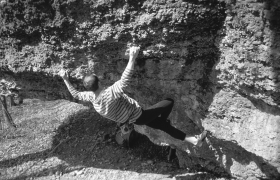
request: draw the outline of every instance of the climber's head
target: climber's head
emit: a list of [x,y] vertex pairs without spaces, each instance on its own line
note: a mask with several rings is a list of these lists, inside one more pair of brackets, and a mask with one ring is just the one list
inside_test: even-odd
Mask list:
[[94,74],[89,74],[85,76],[84,76],[83,80],[83,84],[86,89],[90,91],[93,91],[94,92],[99,89],[99,78]]

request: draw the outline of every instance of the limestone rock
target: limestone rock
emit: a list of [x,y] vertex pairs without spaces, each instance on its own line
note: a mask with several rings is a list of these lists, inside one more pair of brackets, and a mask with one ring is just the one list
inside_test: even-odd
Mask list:
[[134,77],[134,83],[129,92],[144,108],[166,97],[175,99],[175,106],[170,118],[173,125],[190,135],[198,134],[200,131],[197,125],[201,124],[211,133],[201,149],[197,151],[191,146],[175,140],[165,133],[142,126],[136,127],[138,131],[146,135],[156,144],[177,146],[180,165],[190,167],[198,164],[210,171],[228,175],[242,179],[263,178],[278,179],[280,170],[279,127],[280,123],[279,58],[280,52],[279,45],[279,15],[280,3],[276,0],[268,1],[214,0],[208,1],[174,0],[154,1],[150,0],[130,1],[105,0],[37,1],[28,0],[24,1],[1,1],[0,12],[0,80],[13,79],[22,90],[23,97],[47,99],[72,99],[61,79],[57,76],[57,72],[62,68],[71,70],[71,80],[77,89],[83,90],[80,80],[86,72],[95,72],[107,86],[119,79],[127,62],[126,50],[131,44],[135,43],[141,46]]

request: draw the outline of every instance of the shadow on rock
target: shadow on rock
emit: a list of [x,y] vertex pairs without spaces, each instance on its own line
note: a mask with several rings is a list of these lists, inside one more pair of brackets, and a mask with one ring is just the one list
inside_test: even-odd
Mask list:
[[166,151],[165,149],[150,142],[145,136],[138,134],[131,148],[119,146],[115,141],[116,124],[103,118],[95,113],[93,109],[90,109],[87,113],[83,112],[69,117],[57,130],[56,134],[53,138],[53,148],[55,149],[53,153],[60,158],[74,165],[83,165],[101,168],[122,169],[137,171],[139,164],[135,166],[135,161],[139,162],[140,158],[143,160],[160,160],[166,158]]
[[263,173],[269,178],[272,179],[276,179],[280,177],[276,167],[275,167],[263,158],[253,153],[248,151],[238,144],[237,142],[224,140],[223,139],[219,139],[209,134],[208,139],[211,143],[213,147],[216,151],[215,153],[209,155],[209,158],[213,157],[214,160],[216,156],[220,156],[216,159],[218,159],[217,164],[225,164],[225,165],[224,169],[230,174],[232,166],[234,166],[233,161],[233,159],[237,162],[244,165],[248,165],[254,163],[261,171]]

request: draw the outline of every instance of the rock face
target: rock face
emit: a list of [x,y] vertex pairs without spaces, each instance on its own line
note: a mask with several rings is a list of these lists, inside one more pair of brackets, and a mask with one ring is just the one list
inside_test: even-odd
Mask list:
[[211,133],[201,149],[197,150],[187,144],[177,141],[164,133],[144,127],[137,127],[138,131],[147,135],[154,143],[173,145],[180,149],[177,153],[181,167],[192,167],[198,164],[210,171],[243,179],[265,178],[276,179],[280,177],[280,102],[279,98],[280,68],[280,40],[280,3],[276,0],[199,0],[141,0],[137,1],[129,0],[59,0],[55,1],[41,0],[36,1],[28,0],[22,1],[4,0],[0,1],[0,56],[0,78],[15,82],[23,88],[22,96],[30,98],[34,97],[46,99],[71,98],[63,82],[56,74],[62,67],[71,70],[71,80],[77,89],[82,90],[81,77],[88,72],[94,72],[101,78],[104,84],[109,85],[119,79],[127,63],[126,50],[132,44],[141,45],[141,52],[138,58],[134,79],[134,83],[129,92],[144,108],[166,97],[172,97],[176,103],[170,118],[173,125],[190,135],[198,134],[200,131],[197,125],[201,123]]

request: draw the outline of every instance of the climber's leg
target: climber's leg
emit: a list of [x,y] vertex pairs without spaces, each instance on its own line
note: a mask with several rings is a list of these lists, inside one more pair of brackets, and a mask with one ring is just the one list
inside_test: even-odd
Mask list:
[[160,117],[159,117],[155,119],[151,122],[150,122],[147,124],[146,125],[152,128],[161,130],[165,132],[171,136],[175,138],[180,140],[184,140],[186,136],[186,134],[178,129],[172,126],[171,125],[171,124],[164,119]]
[[171,99],[166,99],[144,110],[143,111],[141,116],[136,120],[135,124],[140,125],[146,125],[155,129],[159,129],[167,133],[173,137],[177,139],[185,141],[190,143],[194,145],[201,146],[202,142],[205,138],[206,137],[206,133],[204,132],[197,137],[193,136],[186,136],[186,134],[178,129],[170,125],[170,124],[167,120],[167,118],[171,111],[174,103],[175,102]]
[[142,113],[140,117],[136,120],[135,124],[142,125],[148,124],[149,123],[153,121],[160,116],[161,117],[166,120],[170,113],[171,113],[174,102],[172,99],[169,98],[162,101],[161,101],[154,105],[142,111]]
[[187,136],[185,133],[178,129],[172,126],[171,124],[160,117],[158,117],[153,121],[147,124],[146,125],[152,128],[161,130],[165,132],[171,136],[177,139],[182,140],[188,142],[192,144],[200,147],[202,144],[202,143],[206,137],[207,133],[207,131],[203,131],[203,133],[202,133],[197,136]]

